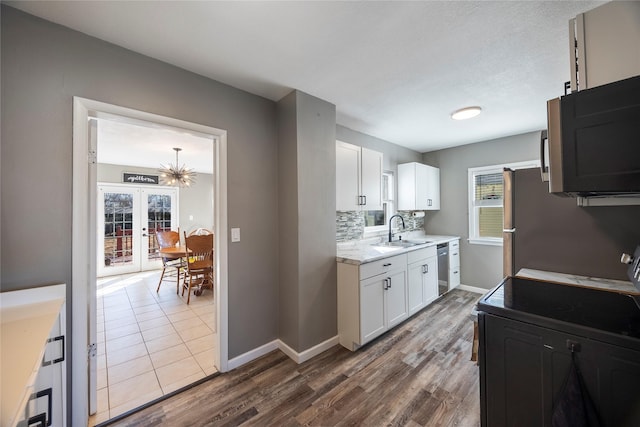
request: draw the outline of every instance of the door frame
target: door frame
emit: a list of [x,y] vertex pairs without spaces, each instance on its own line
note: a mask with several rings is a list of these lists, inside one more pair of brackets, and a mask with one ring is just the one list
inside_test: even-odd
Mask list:
[[97,183],[97,152],[95,147],[91,147],[89,116],[98,113],[111,114],[189,130],[213,136],[214,190],[215,259],[216,311],[217,330],[215,335],[214,362],[220,372],[228,371],[228,266],[227,211],[227,131],[208,126],[74,96],[73,101],[72,244],[71,331],[71,387],[71,425],[87,425],[89,414],[89,362],[90,358],[89,321],[96,321],[89,316],[90,304],[95,308],[95,302],[89,301],[90,287],[96,287],[96,235],[95,230]]

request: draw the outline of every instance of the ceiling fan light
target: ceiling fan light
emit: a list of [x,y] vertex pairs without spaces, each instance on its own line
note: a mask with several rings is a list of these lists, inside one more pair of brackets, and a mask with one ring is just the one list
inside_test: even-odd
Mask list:
[[474,106],[470,107],[466,107],[456,111],[451,114],[451,118],[455,120],[464,120],[472,118],[480,114],[482,110],[480,106]]

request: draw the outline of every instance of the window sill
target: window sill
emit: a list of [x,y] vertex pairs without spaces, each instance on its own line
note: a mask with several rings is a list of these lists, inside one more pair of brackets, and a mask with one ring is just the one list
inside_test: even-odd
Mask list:
[[503,241],[502,239],[498,239],[468,238],[468,243],[476,245],[497,246],[503,246]]

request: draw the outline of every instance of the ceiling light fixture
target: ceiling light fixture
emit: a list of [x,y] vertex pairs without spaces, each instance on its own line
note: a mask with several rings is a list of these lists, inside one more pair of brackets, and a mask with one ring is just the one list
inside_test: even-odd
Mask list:
[[196,175],[192,168],[186,168],[185,165],[179,166],[178,159],[178,153],[183,149],[179,148],[173,148],[176,153],[176,161],[175,165],[170,164],[167,166],[162,165],[161,169],[159,169],[163,182],[162,184],[183,187],[187,187],[194,183]]
[[456,111],[451,114],[451,118],[455,120],[464,120],[472,118],[480,114],[482,110],[480,106],[474,106],[470,107],[466,107]]

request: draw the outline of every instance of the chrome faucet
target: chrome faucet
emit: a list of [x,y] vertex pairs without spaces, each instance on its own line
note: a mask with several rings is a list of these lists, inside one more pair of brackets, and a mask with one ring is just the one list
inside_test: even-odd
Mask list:
[[389,242],[393,241],[392,240],[392,222],[393,218],[397,217],[401,219],[403,229],[405,229],[405,223],[403,217],[399,214],[394,214],[389,220]]

